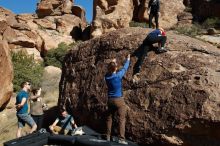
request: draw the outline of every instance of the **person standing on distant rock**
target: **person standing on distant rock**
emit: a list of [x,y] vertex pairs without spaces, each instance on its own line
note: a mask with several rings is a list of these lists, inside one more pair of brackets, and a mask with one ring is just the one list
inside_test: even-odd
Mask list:
[[158,0],[150,0],[148,4],[148,8],[149,20],[149,27],[150,29],[152,25],[152,21],[153,17],[155,18],[156,28],[159,28],[159,24],[158,20],[159,22],[160,8],[160,1]]
[[43,120],[43,113],[44,115],[43,109],[44,111],[47,107],[47,105],[43,103],[41,95],[41,88],[37,89],[38,88],[32,89],[32,94],[34,95],[30,96],[30,113],[32,117],[37,125],[37,130],[40,130],[42,128]]
[[134,71],[133,75],[135,75],[140,72],[141,66],[144,60],[146,55],[147,55],[147,53],[150,49],[151,48],[152,48],[154,43],[158,43],[158,49],[155,51],[158,53],[162,53],[167,52],[167,49],[164,47],[166,42],[167,38],[166,34],[163,28],[158,28],[160,29],[156,29],[149,33],[143,42],[142,46],[143,52],[136,63],[134,67]]
[[17,113],[16,113],[18,121],[18,124],[17,137],[21,137],[22,128],[26,125],[24,124],[27,123],[30,127],[31,125],[31,129],[30,133],[34,132],[37,128],[37,126],[35,122],[32,117],[28,114],[28,105],[27,103],[29,95],[28,92],[30,90],[31,86],[32,85],[28,82],[23,82],[21,85],[22,90],[17,94],[16,98],[16,102],[15,106],[16,104]]
[[110,140],[112,124],[112,116],[116,114],[114,113],[118,113],[119,123],[119,140],[118,142],[122,144],[127,144],[127,142],[125,140],[125,129],[126,115],[127,109],[122,93],[122,78],[125,74],[128,69],[130,62],[130,54],[129,54],[123,67],[123,68],[118,71],[117,72],[118,67],[116,61],[116,59],[114,59],[109,63],[108,68],[108,72],[105,76],[105,80],[108,88],[108,109],[107,114],[108,112],[106,124],[107,124],[107,134],[106,132],[107,140],[111,141]]

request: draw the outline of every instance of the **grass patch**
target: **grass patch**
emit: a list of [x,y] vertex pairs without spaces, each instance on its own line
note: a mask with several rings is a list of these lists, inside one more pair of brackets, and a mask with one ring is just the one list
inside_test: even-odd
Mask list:
[[187,26],[180,26],[173,29],[176,30],[178,33],[187,35],[188,36],[194,37],[203,33],[207,31],[204,31],[210,28],[220,28],[220,18],[213,17],[215,18],[208,18],[203,22],[201,23],[197,23],[197,22],[193,24],[192,25],[191,27]]
[[175,28],[175,29],[179,34],[183,34],[189,36],[194,37],[200,34],[201,34],[202,30],[202,27],[198,24],[193,24],[191,27],[187,26],[183,26]]
[[130,27],[137,27],[148,28],[148,26],[149,24],[145,22],[139,22],[131,21],[129,24]]
[[192,8],[191,7],[187,7],[183,10],[186,12],[192,12]]

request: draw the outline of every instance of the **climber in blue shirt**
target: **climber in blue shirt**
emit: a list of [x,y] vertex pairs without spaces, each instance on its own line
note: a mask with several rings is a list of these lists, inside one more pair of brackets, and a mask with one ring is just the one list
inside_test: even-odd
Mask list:
[[109,71],[105,76],[105,78],[108,88],[108,96],[109,98],[113,98],[122,97],[122,78],[126,72],[129,66],[130,61],[131,60],[127,58],[127,59],[123,67],[123,68],[118,71],[117,72],[117,67],[116,60],[112,60],[114,61],[110,63],[108,68],[109,68],[110,73]]
[[115,59],[111,62],[109,63],[108,68],[108,72],[105,76],[106,83],[108,88],[108,114],[106,124],[107,122],[107,130],[106,134],[107,140],[110,140],[111,135],[112,121],[112,116],[116,114],[114,113],[118,113],[119,120],[119,140],[118,142],[122,144],[127,144],[127,142],[125,140],[125,130],[126,114],[127,110],[125,102],[123,97],[122,90],[122,79],[128,69],[130,61],[130,53],[127,57],[127,59],[122,69],[118,70],[117,64]]

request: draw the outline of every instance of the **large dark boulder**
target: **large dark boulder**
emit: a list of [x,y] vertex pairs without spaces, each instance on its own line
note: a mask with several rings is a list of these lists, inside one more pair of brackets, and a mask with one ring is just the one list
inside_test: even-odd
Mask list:
[[[100,37],[82,43],[74,48],[65,56],[60,84],[59,107],[67,107],[68,110],[73,113],[78,125],[88,125],[100,132],[104,132],[107,95],[107,88],[104,80],[107,64],[111,58],[116,57],[118,61],[118,64],[122,65],[128,53],[133,54],[131,61],[130,67],[123,80],[124,97],[128,107],[128,113],[126,127],[126,137],[141,144],[161,144],[166,145],[203,146],[211,143],[216,145],[220,145],[220,110],[219,106],[220,98],[220,50],[213,46],[202,41],[185,36],[175,34],[175,32],[167,32],[168,37],[167,46],[169,49],[168,53],[158,54],[151,50],[142,67],[139,79],[133,82],[133,69],[138,57],[141,52],[138,52],[146,35],[149,30],[140,28],[127,28],[111,32]],[[113,132],[115,134],[116,128],[115,124]]]

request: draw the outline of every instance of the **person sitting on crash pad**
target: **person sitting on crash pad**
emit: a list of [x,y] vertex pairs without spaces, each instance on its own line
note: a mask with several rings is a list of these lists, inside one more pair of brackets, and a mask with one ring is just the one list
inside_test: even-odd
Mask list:
[[142,54],[138,59],[137,63],[135,64],[133,76],[134,75],[140,72],[141,66],[142,64],[148,51],[153,47],[153,44],[158,43],[158,49],[155,51],[158,53],[162,53],[167,52],[167,49],[164,47],[166,42],[167,38],[166,34],[163,28],[158,28],[160,29],[156,29],[149,33],[143,42],[142,46],[143,52]]
[[[52,125],[49,126],[49,130],[50,129],[52,133],[57,134],[65,134],[63,135],[71,134],[71,132],[73,129],[74,126],[74,129],[78,127],[77,126],[75,122],[73,117],[70,115],[68,113],[65,109],[61,109],[60,112],[60,116],[58,117],[57,118]],[[60,126],[57,126],[58,125]]]

